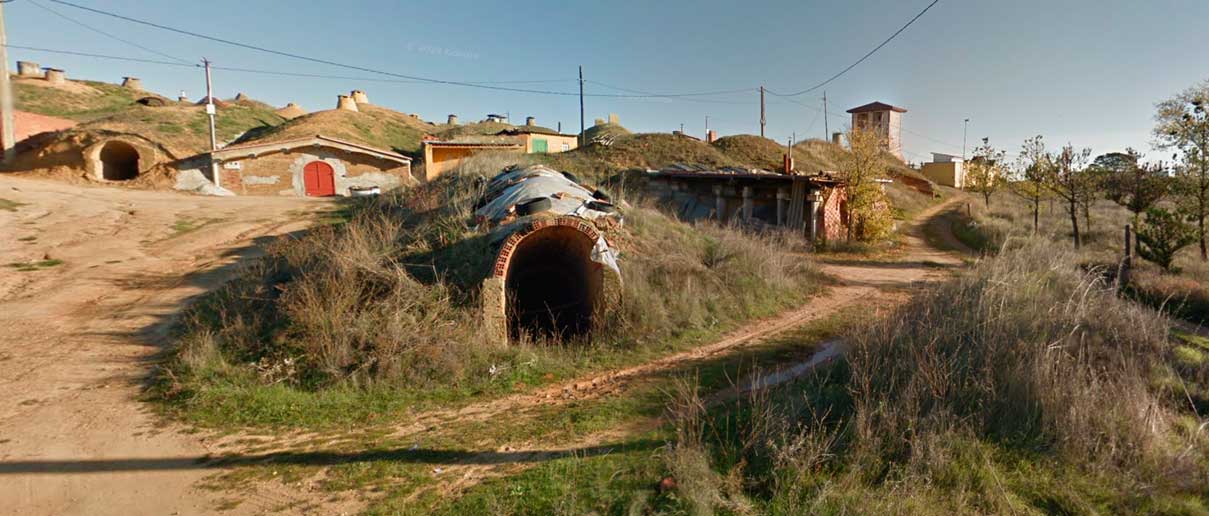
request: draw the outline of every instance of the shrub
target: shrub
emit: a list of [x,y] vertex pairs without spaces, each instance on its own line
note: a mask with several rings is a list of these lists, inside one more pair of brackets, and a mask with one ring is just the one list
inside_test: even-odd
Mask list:
[[1166,270],[1171,271],[1175,255],[1182,249],[1197,241],[1193,227],[1184,220],[1180,215],[1161,208],[1151,208],[1146,211],[1146,216],[1143,223],[1137,230],[1138,252],[1141,257],[1159,265]]

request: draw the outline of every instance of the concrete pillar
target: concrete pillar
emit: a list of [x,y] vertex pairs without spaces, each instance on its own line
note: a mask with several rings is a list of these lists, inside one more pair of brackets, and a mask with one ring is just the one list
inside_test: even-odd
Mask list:
[[779,226],[784,226],[786,223],[786,210],[790,196],[788,190],[785,188],[778,188],[776,194],[777,218],[775,223]]
[[715,196],[715,204],[716,220],[721,223],[726,222],[726,207],[727,203],[722,186],[718,185],[713,187],[713,192]]
[[137,91],[143,91],[143,87],[139,78],[135,77],[124,77],[121,86],[125,88]]
[[338,98],[337,110],[359,111],[356,102],[350,97],[346,95],[339,95]]
[[38,63],[29,61],[17,61],[18,75],[21,77],[35,77],[40,78],[44,75],[42,70]]
[[45,80],[52,84],[64,84],[66,81],[65,73],[62,69],[45,68]]
[[744,221],[749,221],[752,219],[753,205],[753,192],[751,186],[744,186],[742,189],[742,216]]
[[818,236],[819,214],[819,207],[821,203],[821,193],[817,190],[813,190],[808,193],[806,201],[807,219],[808,226],[807,231],[807,235],[812,242],[817,240]]
[[353,99],[358,105],[365,104],[369,104],[368,97],[364,91],[360,90],[352,90],[350,95]]
[[458,123],[458,119],[457,115],[453,114],[449,114],[447,118],[447,124],[450,125],[457,125]]

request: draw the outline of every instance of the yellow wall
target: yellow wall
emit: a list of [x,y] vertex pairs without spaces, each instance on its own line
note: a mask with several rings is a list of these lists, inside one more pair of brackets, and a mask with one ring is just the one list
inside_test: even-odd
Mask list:
[[451,147],[424,145],[424,160],[425,180],[431,180],[454,168],[464,159],[472,155],[482,152],[518,152],[522,149],[512,149],[492,147]]
[[530,134],[523,135],[525,149],[525,153],[533,153],[533,141],[537,139],[545,139],[547,142],[547,153],[557,153],[564,152],[561,146],[565,143],[570,147],[566,150],[572,150],[578,147],[578,136],[560,135]]
[[924,176],[935,183],[945,186],[960,188],[964,187],[964,179],[963,175],[962,164],[958,162],[949,162],[945,163],[925,163],[921,171]]

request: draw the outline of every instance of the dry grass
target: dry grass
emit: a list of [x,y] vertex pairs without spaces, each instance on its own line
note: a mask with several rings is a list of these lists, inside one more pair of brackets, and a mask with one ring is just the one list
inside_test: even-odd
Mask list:
[[[1150,311],[1120,299],[1097,271],[1084,272],[1073,255],[1053,252],[1048,245],[1035,242],[980,264],[972,273],[924,292],[893,315],[850,334],[845,361],[814,378],[718,411],[708,418],[694,408],[695,395],[682,395],[672,404],[680,440],[667,467],[698,479],[679,482],[707,492],[690,495],[719,511],[721,500],[736,500],[723,479],[740,474],[742,493],[773,513],[834,513],[1175,512],[1205,510],[1207,450],[1197,411],[1209,369],[1198,350],[1184,350],[1169,343],[1167,322]],[[703,455],[711,467],[692,470],[676,465]]]
[[502,346],[486,340],[477,293],[494,257],[487,234],[472,225],[471,209],[484,183],[481,178],[498,170],[516,156],[481,156],[466,161],[458,171],[403,193],[349,205],[348,224],[319,228],[298,239],[278,241],[260,263],[185,314],[177,359],[170,369],[167,391],[176,399],[204,398],[222,385],[282,386],[311,393],[334,388],[397,388],[422,397],[425,390],[453,389],[468,394],[544,382],[544,377],[564,377],[591,368],[685,348],[754,317],[770,315],[800,303],[817,288],[819,278],[809,261],[788,252],[804,243],[780,236],[752,236],[735,229],[710,226],[692,227],[644,206],[626,209],[626,226],[611,237],[619,251],[623,278],[622,301],[585,343],[531,342]]

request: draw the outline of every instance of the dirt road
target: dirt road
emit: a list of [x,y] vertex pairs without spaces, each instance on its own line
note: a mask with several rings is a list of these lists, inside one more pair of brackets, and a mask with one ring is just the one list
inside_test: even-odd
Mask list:
[[[305,228],[308,212],[332,207],[329,202],[291,198],[207,198],[169,193],[75,186],[62,183],[0,176],[0,265],[0,288],[0,417],[0,514],[211,514],[225,504],[224,494],[197,489],[197,482],[216,471],[198,464],[209,456],[230,453],[210,437],[167,424],[138,399],[164,341],[164,332],[174,315],[193,297],[215,287],[231,275],[241,261],[261,254],[260,245],[273,236]],[[895,290],[948,273],[945,269],[961,262],[954,255],[929,248],[918,225],[908,232],[903,253],[891,260],[836,261],[822,265],[840,284],[802,308],[746,326],[709,345],[633,367],[598,374],[534,392],[423,415],[396,434],[420,433],[439,422],[485,420],[505,411],[522,412],[536,407],[619,394],[634,382],[696,361],[739,351],[767,337],[879,296],[904,296]],[[472,466],[450,488],[463,489],[502,470],[487,466]],[[557,456],[557,452],[524,443],[510,443],[514,453],[540,458]],[[273,509],[269,503],[242,503],[224,514],[251,513]],[[586,438],[585,444],[625,434],[625,428]],[[919,220],[935,220],[940,206],[922,214]],[[274,488],[258,492],[261,497],[274,497]],[[291,492],[280,496],[308,498]]]
[[[162,343],[167,322],[189,299],[220,284],[242,260],[260,254],[259,245],[273,236],[305,228],[308,212],[332,207],[329,201],[291,198],[211,198],[173,193],[82,186],[0,175],[0,394],[0,514],[190,514],[214,512],[216,500],[193,485],[208,472],[194,467],[195,460],[210,453],[206,439],[162,422],[138,398]],[[179,457],[178,465],[164,458]]]

